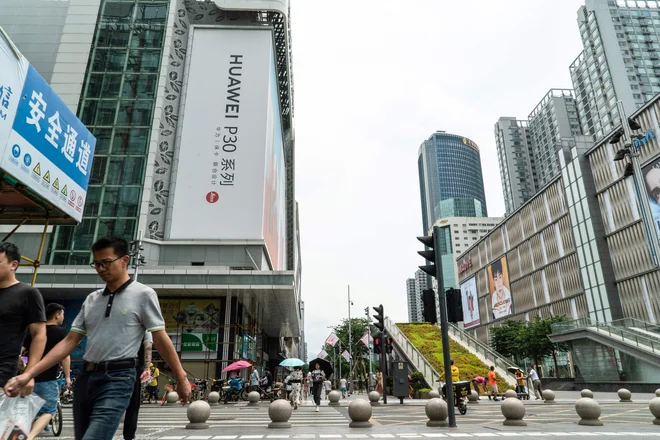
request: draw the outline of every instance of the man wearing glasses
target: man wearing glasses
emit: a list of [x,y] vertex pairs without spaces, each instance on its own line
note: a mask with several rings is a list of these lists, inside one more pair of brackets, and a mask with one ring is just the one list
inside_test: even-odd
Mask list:
[[73,405],[75,438],[79,440],[112,440],[129,402],[135,383],[138,351],[146,331],[152,332],[154,345],[177,378],[177,390],[182,402],[186,403],[191,392],[189,383],[165,327],[156,292],[152,289],[131,279],[128,273],[129,255],[129,245],[122,237],[104,237],[91,246],[94,259],[92,265],[107,286],[88,295],[66,338],[56,346],[37,364],[25,373],[9,381],[5,388],[8,394],[14,394],[26,387],[32,378],[60,361],[72,353],[85,335],[88,339],[82,375],[77,379]]

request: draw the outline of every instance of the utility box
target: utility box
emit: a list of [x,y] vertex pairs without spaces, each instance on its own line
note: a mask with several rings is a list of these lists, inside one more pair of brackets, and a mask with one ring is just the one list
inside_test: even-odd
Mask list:
[[403,404],[403,399],[409,397],[409,382],[408,377],[409,375],[408,362],[399,361],[392,362],[391,374],[393,381],[392,395],[400,399],[400,403]]

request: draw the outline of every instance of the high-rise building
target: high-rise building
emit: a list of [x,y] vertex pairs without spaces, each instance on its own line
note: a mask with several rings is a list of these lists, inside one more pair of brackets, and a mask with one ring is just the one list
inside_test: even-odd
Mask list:
[[457,216],[474,217],[480,217],[487,216],[487,212],[479,149],[476,143],[466,137],[439,131],[431,135],[420,147],[418,164],[424,235],[428,233],[431,226],[440,218]]
[[533,156],[533,161],[538,181],[537,189],[543,187],[558,174],[560,170],[556,152],[557,146],[561,145],[561,139],[580,135],[581,131],[577,113],[573,90],[567,89],[551,89],[543,98],[530,114],[528,118],[528,124],[532,146]]
[[660,91],[660,3],[656,1],[592,0],[585,0],[585,5],[578,10],[578,25],[584,49],[569,68],[576,95],[578,113],[584,135],[594,135],[599,138],[620,123],[617,101],[622,101],[627,114],[631,114]]
[[[259,0],[188,1],[180,0],[80,1],[12,0],[4,1],[0,22],[17,46],[97,139],[82,221],[78,226],[55,226],[35,284],[47,299],[63,303],[73,319],[86,295],[103,284],[91,267],[90,244],[109,233],[133,241],[141,235],[146,266],[140,269],[140,281],[153,287],[159,296],[168,331],[187,369],[197,377],[219,377],[221,368],[234,359],[249,359],[259,366],[278,365],[278,358],[301,355],[301,263],[294,178],[293,103],[289,10],[287,0]],[[28,255],[38,233],[22,228],[11,237]],[[21,268],[19,278],[27,280],[27,269]]]
[[421,298],[417,291],[414,277],[406,280],[407,303],[408,307],[408,322],[422,322],[422,303]]
[[527,121],[520,121],[512,117],[501,117],[495,125],[495,134],[499,166],[506,211],[507,215],[520,207],[559,173],[559,167],[556,150],[561,143],[561,139],[581,135],[581,130],[573,91],[569,89],[551,89],[543,98],[530,114]]
[[415,271],[415,278],[406,279],[406,284],[408,308],[408,322],[423,322],[423,310],[422,293],[427,287],[427,274],[420,270]]
[[501,117],[495,125],[495,134],[497,153],[504,198],[506,214],[512,212],[527,201],[536,193],[538,185],[530,135],[526,120],[518,120],[513,117]]

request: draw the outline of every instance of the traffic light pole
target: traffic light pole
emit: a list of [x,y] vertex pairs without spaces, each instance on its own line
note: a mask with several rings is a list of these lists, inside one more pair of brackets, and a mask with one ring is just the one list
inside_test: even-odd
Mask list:
[[368,352],[369,356],[368,360],[369,368],[369,375],[367,379],[367,395],[369,391],[369,385],[372,378],[372,358],[373,360],[372,351],[372,340],[370,328],[371,326],[371,320],[369,312],[369,307],[365,308],[365,313],[367,317],[368,343]]
[[383,380],[383,403],[387,405],[387,390],[386,386],[387,382],[387,359],[386,348],[383,344],[387,336],[384,330],[383,333],[383,337],[381,343],[380,364],[381,368],[381,372]]
[[451,374],[451,359],[448,329],[448,316],[446,298],[443,279],[441,273],[442,263],[441,258],[440,227],[434,225],[433,230],[433,237],[435,253],[435,262],[436,269],[439,275],[437,277],[440,315],[444,365],[448,411],[448,417],[449,427],[456,428],[455,406],[452,379]]

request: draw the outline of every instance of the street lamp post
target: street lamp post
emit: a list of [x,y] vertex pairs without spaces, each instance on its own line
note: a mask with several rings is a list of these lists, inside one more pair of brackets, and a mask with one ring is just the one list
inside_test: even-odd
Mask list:
[[350,298],[350,284],[348,287],[348,309],[349,331],[349,343],[348,347],[349,357],[349,380],[351,380],[353,370],[352,368],[353,364],[352,349],[352,334],[351,311],[351,307],[353,304]]
[[365,313],[367,317],[368,343],[368,352],[369,376],[367,379],[367,391],[369,391],[369,386],[372,376],[372,341],[370,328],[371,322],[371,318],[369,312],[369,307],[365,307]]
[[[648,239],[651,249],[653,265],[657,266],[659,262],[660,253],[657,235],[654,230],[655,227],[647,197],[643,196],[640,188],[644,181],[644,177],[640,165],[640,159],[639,146],[635,145],[627,116],[622,101],[618,101],[617,105],[623,129],[625,134],[624,149],[617,152],[614,158],[615,161],[621,160],[627,156],[631,159],[633,182],[634,182],[642,218],[647,234]],[[630,175],[627,170],[626,174]]]

